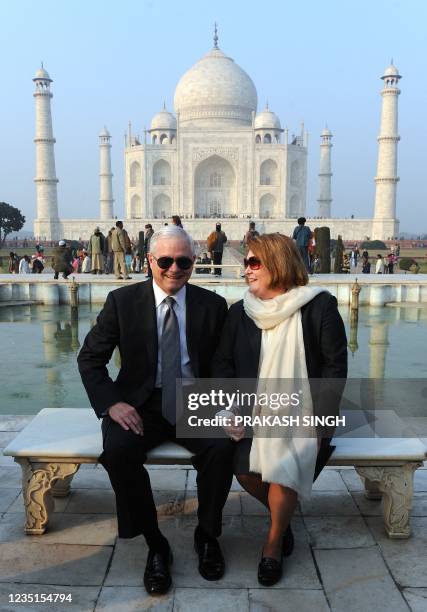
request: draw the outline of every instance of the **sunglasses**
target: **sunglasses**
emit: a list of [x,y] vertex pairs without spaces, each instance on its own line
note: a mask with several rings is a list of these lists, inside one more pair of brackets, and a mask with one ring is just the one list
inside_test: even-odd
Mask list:
[[192,267],[193,263],[193,259],[184,256],[175,258],[167,256],[163,256],[158,258],[153,255],[151,256],[156,260],[158,267],[164,270],[169,269],[173,265],[174,261],[178,267],[182,270],[187,270]]
[[256,257],[252,256],[248,258],[244,258],[243,263],[244,261],[244,266],[245,270],[248,266],[252,270],[259,270],[262,265],[262,264],[261,260]]

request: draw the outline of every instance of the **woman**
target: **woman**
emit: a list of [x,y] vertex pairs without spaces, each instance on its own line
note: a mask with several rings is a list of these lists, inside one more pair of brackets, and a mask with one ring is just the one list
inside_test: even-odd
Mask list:
[[[343,379],[338,388],[314,400],[314,414],[338,415],[340,398],[347,373],[347,342],[344,326],[334,297],[321,288],[308,287],[308,276],[303,260],[293,240],[277,233],[258,236],[248,240],[249,251],[245,260],[245,271],[248,289],[242,300],[231,306],[213,362],[213,376],[219,378],[247,378],[258,379],[258,385],[266,379]],[[258,569],[258,581],[265,586],[273,585],[280,579],[282,572],[282,556],[287,556],[292,552],[293,538],[289,523],[299,498],[309,498],[312,483],[328,460],[334,448],[330,446],[330,438],[321,437],[319,432],[311,438],[301,438],[300,451],[292,445],[299,440],[282,438],[243,438],[244,430],[233,425],[225,430],[237,441],[234,470],[240,484],[270,510],[271,524]],[[295,466],[305,466],[298,472],[291,474]]]
[[383,274],[385,273],[385,269],[384,262],[383,258],[381,254],[377,254],[377,258],[375,270],[376,274]]

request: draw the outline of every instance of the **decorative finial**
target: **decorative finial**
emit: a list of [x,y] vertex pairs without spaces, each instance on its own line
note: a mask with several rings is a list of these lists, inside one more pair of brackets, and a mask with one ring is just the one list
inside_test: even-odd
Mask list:
[[267,97],[266,100],[266,110],[269,110],[269,102]]
[[166,111],[166,103],[164,99],[163,104],[163,110]]
[[391,62],[391,65],[394,65],[393,58],[392,56],[391,60],[390,64]]
[[214,43],[214,48],[217,49],[218,49],[218,33],[217,24],[215,21],[214,26],[214,39],[213,37]]

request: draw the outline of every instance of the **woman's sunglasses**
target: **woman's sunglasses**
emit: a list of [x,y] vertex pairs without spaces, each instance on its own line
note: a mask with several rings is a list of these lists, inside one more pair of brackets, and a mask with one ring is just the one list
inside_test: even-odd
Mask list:
[[248,266],[252,270],[259,270],[262,265],[262,264],[261,260],[256,257],[252,256],[248,258],[244,258],[243,263],[244,261],[244,266],[245,270]]
[[169,269],[173,265],[174,261],[178,267],[182,270],[188,270],[194,264],[193,259],[184,256],[180,257],[174,258],[168,256],[164,256],[157,258],[153,255],[152,255],[155,260],[160,268],[164,270]]

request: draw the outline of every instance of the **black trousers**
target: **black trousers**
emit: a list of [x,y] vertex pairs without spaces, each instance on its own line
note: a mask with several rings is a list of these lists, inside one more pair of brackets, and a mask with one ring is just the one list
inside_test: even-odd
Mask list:
[[217,537],[221,534],[222,522],[222,510],[227,499],[233,478],[233,443],[226,438],[210,439],[197,438],[191,439],[176,438],[175,427],[163,418],[161,412],[161,391],[154,390],[150,400],[138,411],[142,418],[144,433],[141,437],[130,430],[126,431],[108,416],[103,419],[102,428],[104,450],[99,461],[108,472],[116,497],[118,528],[119,538],[130,538],[143,534],[149,545],[154,535],[158,533],[158,519],[149,476],[144,466],[147,456],[147,451],[166,441],[175,441],[196,455],[191,460],[197,472],[198,507],[198,523],[209,536]]
[[[214,251],[213,254],[213,261],[212,263],[216,264],[221,265],[222,263],[223,252]],[[214,274],[217,275],[221,275],[222,273],[222,268],[214,268]]]

